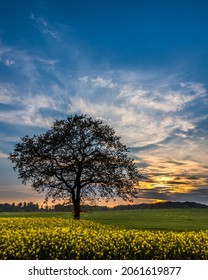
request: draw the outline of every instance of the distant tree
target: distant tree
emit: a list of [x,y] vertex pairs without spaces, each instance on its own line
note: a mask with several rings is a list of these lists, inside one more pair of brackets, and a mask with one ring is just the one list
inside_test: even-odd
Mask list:
[[24,203],[20,202],[17,204],[17,207],[20,211],[23,206],[23,204]]
[[15,211],[16,207],[15,203],[13,202],[11,205],[11,211]]
[[25,206],[24,204],[23,210],[29,212],[34,212],[39,210],[39,206],[36,202],[36,204],[32,202],[28,202],[28,204],[27,202]]
[[68,212],[72,210],[72,206],[70,205],[57,204],[53,206],[53,211],[58,212]]
[[99,198],[103,198],[107,201],[112,198],[116,198],[120,197],[124,200],[130,200],[137,195],[137,188],[140,176],[133,160],[127,157],[128,148],[120,142],[120,137],[116,136],[114,129],[109,126],[104,124],[102,120],[95,120],[84,115],[69,116],[66,120],[59,120],[55,121],[51,129],[43,134],[31,137],[27,136],[21,138],[21,142],[15,145],[14,152],[10,154],[10,159],[15,165],[14,170],[18,170],[19,176],[24,184],[28,181],[32,184],[32,188],[39,193],[46,191],[45,200],[47,201],[50,196],[54,199],[63,199],[72,202],[74,211],[74,219],[80,219],[80,203],[86,200],[89,202]]

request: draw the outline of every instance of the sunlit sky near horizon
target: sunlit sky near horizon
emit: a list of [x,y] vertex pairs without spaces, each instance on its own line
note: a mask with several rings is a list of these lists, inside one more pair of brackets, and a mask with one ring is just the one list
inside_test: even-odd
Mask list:
[[[121,135],[121,141],[131,148],[130,157],[134,158],[138,168],[145,178],[140,183],[140,198],[133,203],[164,201],[191,201],[208,204],[208,84],[208,0],[169,0],[108,0],[104,1],[82,0],[38,0],[34,1],[18,0],[0,1],[0,203],[9,202],[31,201],[41,203],[43,196],[39,195],[28,185],[22,185],[8,156],[22,136],[44,133],[56,119],[65,119],[69,114],[81,113],[101,119],[115,128],[117,135]],[[124,204],[120,199],[117,204]]]

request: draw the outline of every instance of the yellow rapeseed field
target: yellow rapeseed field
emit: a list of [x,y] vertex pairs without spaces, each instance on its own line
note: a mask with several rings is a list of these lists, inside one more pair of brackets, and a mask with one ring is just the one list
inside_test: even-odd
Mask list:
[[11,259],[20,260],[50,259],[54,260],[73,259],[77,260],[82,259],[115,259],[119,260],[134,259],[162,260],[167,259],[208,259],[208,231],[192,232],[156,232],[148,231],[130,230],[101,225],[90,221],[75,221],[71,219],[59,218],[19,218],[1,218],[0,229],[0,259],[5,260]]

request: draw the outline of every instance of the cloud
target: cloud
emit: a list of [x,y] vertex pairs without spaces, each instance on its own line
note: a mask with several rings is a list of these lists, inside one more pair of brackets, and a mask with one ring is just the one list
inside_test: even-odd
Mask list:
[[200,96],[204,96],[205,91],[206,91],[203,85],[196,84],[192,83],[191,86],[186,86],[184,85],[177,90],[170,90],[169,88],[163,89],[163,88],[155,90],[150,89],[136,86],[136,87],[131,84],[124,85],[120,91],[120,97],[126,99],[128,103],[137,106],[141,106],[151,109],[168,113],[175,112],[182,110],[187,104]]
[[19,110],[17,111],[0,113],[0,121],[4,123],[5,122],[9,124],[15,124],[21,126],[27,126],[43,128],[47,128],[51,127],[52,123],[53,123],[54,119],[53,117],[44,117],[39,113],[35,111],[33,107],[28,107],[23,110]]
[[12,87],[8,85],[9,86],[1,85],[0,83],[0,103],[3,104],[13,104],[17,99],[13,96],[14,92],[13,88]]
[[47,128],[51,126],[52,122],[53,122],[55,118],[47,115],[43,115],[44,111],[42,110],[48,110],[52,111],[57,112],[61,111],[61,101],[54,97],[49,97],[43,94],[39,94],[34,96],[30,94],[23,96],[18,96],[13,87],[9,86],[0,86],[0,104],[10,105],[10,109],[0,111],[0,121],[6,123],[31,126],[43,127]]
[[59,110],[61,109],[58,101],[55,99],[51,97],[47,96],[43,94],[39,94],[34,96],[29,96],[29,97],[22,100],[21,101],[22,104],[26,106],[29,106],[31,109],[32,110],[36,111],[42,108],[47,108],[53,110]]
[[11,59],[7,58],[2,62],[7,66],[10,66],[16,63],[15,62],[15,61]]
[[44,198],[43,194],[38,194],[29,186],[21,185],[20,181],[19,184],[13,185],[1,185],[0,192],[0,203],[6,203],[4,202],[10,203],[14,203],[12,202],[18,203],[21,201],[38,201],[39,203],[43,203],[44,199]]
[[0,159],[8,158],[8,154],[5,153],[0,151]]
[[[112,72],[94,77],[89,75],[79,77],[79,92],[71,98],[68,108],[69,113],[81,112],[95,117],[99,117],[111,123],[122,137],[124,136],[125,141],[133,147],[144,147],[148,145],[160,143],[177,132],[179,138],[186,137],[188,132],[196,128],[196,119],[187,117],[185,112],[189,109],[189,104],[204,96],[205,89],[202,84],[191,83],[191,85],[182,85],[175,80],[166,87],[164,85],[159,86],[157,81],[158,75],[151,75],[151,85],[148,84],[149,78],[147,79],[143,73],[138,79],[136,74],[128,73]],[[155,80],[155,89],[153,89],[154,78]]]
[[[3,49],[3,50],[0,56],[0,61],[9,68],[12,68],[11,70],[9,69],[7,72],[8,78],[9,76],[10,80],[12,75],[12,82],[10,81],[11,86],[12,85],[16,85],[21,83],[22,85],[27,84],[30,82],[30,84],[35,84],[40,77],[39,71],[38,71],[36,63],[38,59],[36,56],[31,55],[28,51],[20,49],[14,48],[8,48],[1,45]],[[12,66],[14,67],[9,67]]]
[[202,83],[190,82],[181,82],[180,84],[182,88],[185,88],[189,90],[199,96],[204,96],[207,91],[203,84]]
[[92,88],[114,89],[119,85],[116,83],[112,82],[112,79],[106,78],[101,77],[101,76],[94,77],[86,76],[82,76],[84,77],[79,77],[79,81],[84,84],[88,84],[89,87],[89,84]]
[[84,77],[79,77],[79,81],[81,81],[83,83],[88,83],[89,79],[89,77],[87,76],[82,76]]
[[47,59],[41,58],[37,58],[37,60],[38,60],[42,63],[49,66],[54,65],[59,61],[55,59]]
[[11,51],[11,48],[5,47],[1,44],[0,45],[0,62],[7,66],[9,66],[15,64],[15,62],[11,56],[9,55]]
[[42,18],[38,17],[36,17],[33,13],[31,16],[31,19],[36,25],[43,34],[49,35],[49,36],[57,41],[61,40],[60,39],[60,35],[59,32],[57,32],[55,28],[50,24],[49,23],[48,21]]
[[[208,197],[208,188],[192,188],[194,189],[187,191],[189,192],[181,192],[181,188],[179,188],[179,193],[171,192],[171,189],[164,189],[163,187],[159,187],[157,188],[148,189],[146,188],[141,188],[140,191],[140,198],[151,200],[152,199],[168,200],[175,201],[193,201],[195,202],[208,204],[207,195]],[[133,202],[136,203],[136,202],[137,201]]]
[[[55,58],[32,55],[25,51],[9,48],[5,48],[2,58],[8,57],[14,61],[13,70],[18,72],[17,80],[13,79],[13,84],[0,82],[0,100],[3,109],[0,113],[0,122],[27,128],[21,130],[22,135],[27,134],[29,129],[38,133],[38,129],[48,129],[56,118],[64,118],[69,114],[84,113],[93,117],[102,119],[107,123],[113,126],[123,142],[131,149],[131,155],[135,160],[140,172],[144,175],[146,184],[141,191],[141,197],[148,199],[169,199],[182,198],[181,192],[188,193],[192,192],[192,198],[196,193],[192,191],[199,186],[206,188],[207,184],[205,176],[207,163],[206,144],[207,134],[205,125],[207,112],[199,110],[207,101],[205,85],[194,82],[185,82],[181,83],[179,78],[173,75],[168,77],[161,73],[152,73],[139,70],[132,71],[124,70],[117,70],[105,71],[98,68],[96,73],[90,69],[84,71],[82,67],[70,70],[60,62],[60,57]],[[10,150],[8,144],[6,150]]]
[[[186,138],[189,131],[194,130],[197,126],[197,122],[203,118],[199,113],[192,110],[194,115],[189,116],[189,103],[193,105],[195,101],[201,103],[200,98],[204,98],[206,90],[203,84],[191,82],[180,83],[174,75],[168,77],[158,73],[150,73],[139,70],[132,71],[122,70],[101,71],[95,75],[89,70],[87,76],[79,73],[79,68],[70,79],[68,72],[65,68],[58,68],[58,64],[59,58],[55,59],[48,57],[43,57],[33,56],[26,52],[9,48],[4,48],[4,55],[5,52],[15,60],[19,70],[20,80],[24,81],[23,86],[16,86],[16,80],[13,87],[0,84],[1,96],[0,98],[3,104],[19,104],[20,106],[18,110],[1,114],[1,119],[5,118],[5,122],[13,122],[31,125],[39,125],[48,127],[57,114],[64,116],[64,115],[74,113],[85,113],[92,116],[103,119],[111,124],[130,147],[143,147],[160,143],[170,137]],[[48,27],[48,23],[43,20],[39,20],[43,27]],[[32,20],[38,20],[33,14]],[[52,116],[52,111],[57,112]]]
[[91,81],[95,86],[99,88],[99,87],[108,89],[112,89],[117,87],[117,84],[112,82],[112,80],[110,79],[105,79],[99,76],[93,79],[91,79]]
[[14,48],[1,47],[0,60],[3,60],[6,56],[11,57],[15,64],[14,68],[11,73],[8,71],[9,79],[12,74],[12,80],[6,80],[0,82],[0,105],[3,110],[0,111],[0,121],[5,123],[16,124],[24,126],[35,126],[49,128],[56,117],[56,114],[61,114],[64,110],[64,101],[57,89],[59,85],[55,68],[56,66],[57,60],[52,59],[35,55],[32,55],[26,51]]

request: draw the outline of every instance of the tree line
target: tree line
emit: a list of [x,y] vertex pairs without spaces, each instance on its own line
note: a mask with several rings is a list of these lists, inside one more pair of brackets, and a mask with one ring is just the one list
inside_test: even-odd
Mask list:
[[[73,205],[69,205],[57,204],[51,206],[45,205],[41,205],[41,207],[38,203],[28,202],[21,202],[17,203],[10,203],[12,204],[6,203],[0,204],[0,212],[73,212]],[[111,209],[106,206],[99,206],[93,205],[95,206],[89,205],[82,205],[81,208],[81,212],[96,211],[104,211],[109,209]]]
[[[180,209],[195,208],[199,208],[203,209],[208,208],[208,206],[207,205],[194,202],[188,202],[190,201],[183,202],[179,202],[168,201],[164,202],[161,202],[149,204],[145,203],[141,204],[127,205],[121,205],[115,206],[111,208],[106,206],[90,205],[81,205],[81,212],[97,211],[120,210],[153,209]],[[0,212],[73,212],[73,205],[69,205],[57,204],[51,206],[43,205],[39,206],[39,204],[38,203],[28,202],[30,203],[24,202],[20,202],[16,204],[14,203],[10,204],[8,203],[0,204]]]
[[38,204],[39,203],[27,202],[20,202],[16,204],[14,203],[9,204],[9,203],[0,204],[0,212],[22,212],[20,211],[27,212],[35,212],[41,209],[40,208]]

